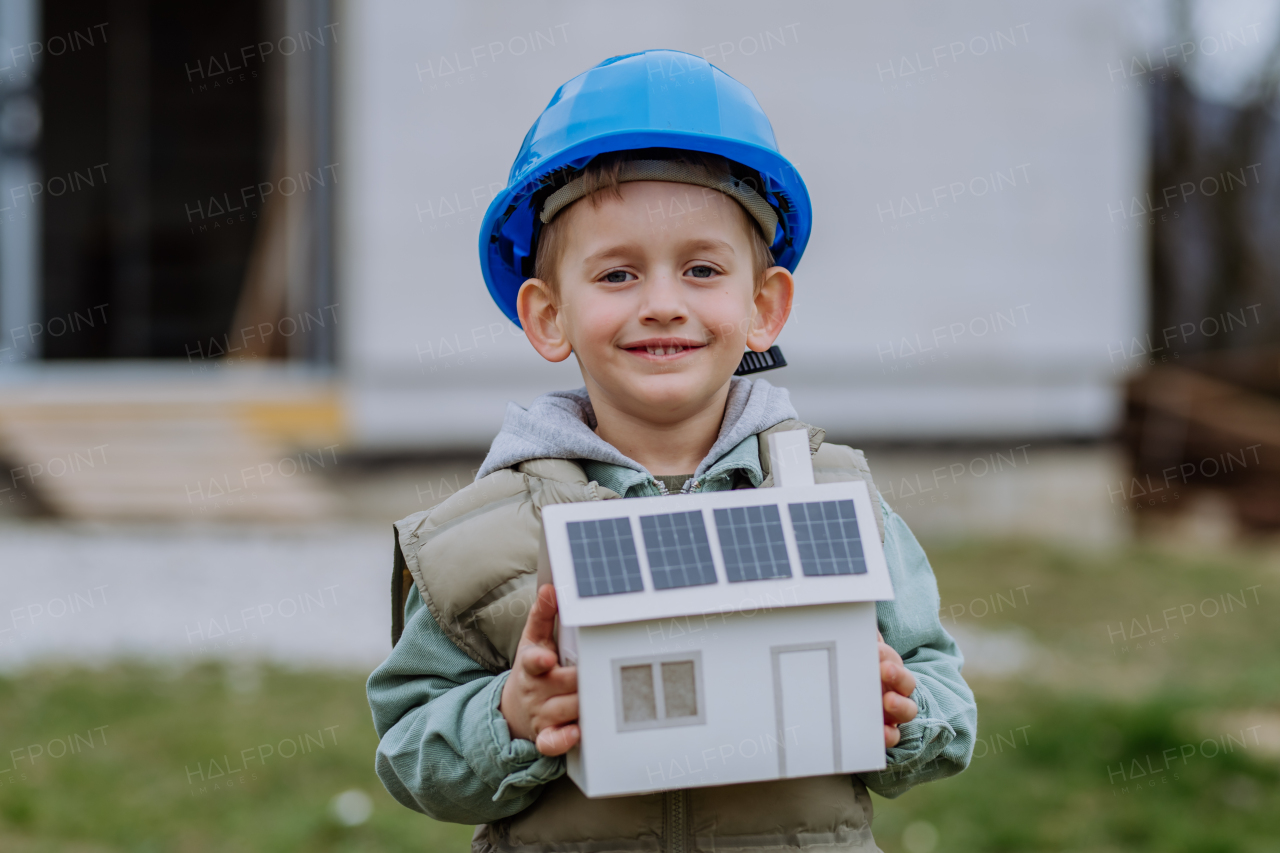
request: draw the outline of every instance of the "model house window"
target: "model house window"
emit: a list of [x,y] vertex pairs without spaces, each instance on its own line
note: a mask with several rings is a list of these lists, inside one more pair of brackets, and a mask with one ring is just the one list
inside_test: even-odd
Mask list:
[[705,721],[700,654],[695,652],[647,659],[629,659],[614,661],[616,707],[618,711],[618,731],[647,728],[700,724]]

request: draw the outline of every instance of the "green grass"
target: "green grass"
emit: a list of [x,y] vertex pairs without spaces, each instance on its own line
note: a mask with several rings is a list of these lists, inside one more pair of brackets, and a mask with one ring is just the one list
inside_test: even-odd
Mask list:
[[[18,762],[17,774],[0,775],[0,850],[62,850],[62,845],[22,844],[23,839],[95,841],[94,849],[130,851],[280,851],[467,850],[470,828],[439,824],[399,805],[383,790],[372,768],[376,742],[360,674],[299,673],[270,667],[254,677],[210,663],[177,673],[123,663],[101,671],[73,669],[0,680],[0,731],[5,751],[40,743],[48,754],[51,740],[80,732],[79,753]],[[375,805],[366,824],[346,829],[327,814],[333,796],[353,788],[365,791]],[[242,766],[242,750],[249,750],[245,772],[215,775]]]
[[[876,798],[875,836],[886,853],[918,853],[903,841],[907,827],[925,821],[936,831],[938,851],[1150,851],[1195,853],[1280,850],[1280,755],[1265,740],[1280,733],[1280,567],[1274,553],[1194,554],[1142,547],[1102,553],[1073,552],[1030,543],[972,543],[930,550],[949,629],[999,635],[1011,631],[1034,642],[1039,652],[1026,671],[1005,679],[970,678],[979,703],[979,743],[969,770],[949,780],[923,785],[892,801]],[[1264,729],[1241,732],[1261,718],[1269,721]]]
[[[1196,707],[1180,694],[1152,696],[1135,705],[1076,699],[1024,690],[989,692],[979,698],[984,742],[968,770],[954,779],[924,785],[893,801],[878,800],[874,832],[881,847],[890,853],[907,849],[902,842],[905,826],[920,820],[934,825],[943,840],[938,850],[988,852],[1047,850],[1112,851],[1274,851],[1280,832],[1280,776],[1275,765],[1259,754],[1248,734],[1231,733],[1250,747],[1233,742],[1231,754],[1219,749],[1225,731],[1211,743],[1202,743],[1205,733],[1183,723],[1185,709]],[[1172,758],[1166,767],[1162,750],[1173,747]],[[1143,775],[1125,778],[1136,762]],[[1181,745],[1190,745],[1185,763],[1179,758]]]
[[[1015,629],[1039,648],[1034,665],[1013,677],[971,680],[979,699],[981,741],[971,767],[958,777],[918,787],[893,801],[876,798],[875,836],[886,853],[926,853],[932,827],[938,853],[1045,850],[1211,852],[1280,850],[1280,757],[1252,740],[1208,757],[1204,738],[1239,737],[1240,719],[1280,721],[1280,562],[1263,554],[1236,553],[1213,557],[1135,549],[1091,555],[1024,543],[974,543],[930,549],[950,627],[991,635]],[[471,829],[436,823],[395,803],[383,790],[371,768],[375,741],[360,674],[236,669],[210,663],[179,671],[122,662],[101,670],[55,669],[0,679],[0,769],[10,768],[13,750],[40,743],[47,753],[0,777],[0,851],[465,851]],[[368,793],[375,807],[367,824],[346,829],[329,816],[328,805],[336,794],[354,788]],[[1200,604],[1255,585],[1245,607],[1231,601],[1232,611],[1181,617],[1183,604]],[[1132,779],[1133,762],[1161,769],[1165,752],[1191,743],[1197,752],[1163,771]],[[235,766],[265,743],[275,751],[238,773],[208,779],[212,761]],[[1113,631],[1149,617],[1162,632],[1126,641]],[[50,745],[78,732],[80,752],[50,758]],[[279,753],[307,732],[308,748],[286,758]],[[1160,621],[1171,606],[1179,611],[1172,626]]]

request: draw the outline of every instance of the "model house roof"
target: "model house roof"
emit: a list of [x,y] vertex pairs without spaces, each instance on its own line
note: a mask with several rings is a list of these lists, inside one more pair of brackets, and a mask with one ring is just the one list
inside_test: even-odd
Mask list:
[[758,611],[782,607],[891,599],[893,594],[866,486],[861,481],[551,505],[542,508],[547,552],[556,587],[561,621],[568,625],[598,625],[701,614]]

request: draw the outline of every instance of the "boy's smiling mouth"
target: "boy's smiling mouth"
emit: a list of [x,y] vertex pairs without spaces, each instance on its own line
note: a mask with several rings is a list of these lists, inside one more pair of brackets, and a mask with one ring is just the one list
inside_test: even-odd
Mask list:
[[677,360],[705,347],[705,343],[687,338],[651,338],[623,345],[620,347],[632,354],[649,361],[666,362]]

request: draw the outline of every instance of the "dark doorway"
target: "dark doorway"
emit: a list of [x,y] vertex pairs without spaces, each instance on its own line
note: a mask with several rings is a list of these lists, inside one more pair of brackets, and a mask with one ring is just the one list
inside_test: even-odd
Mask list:
[[[71,320],[72,333],[43,337],[42,354],[45,359],[187,358],[194,347],[226,332],[236,310],[262,208],[261,198],[241,191],[269,180],[267,110],[271,93],[264,67],[271,61],[254,47],[268,41],[263,0],[226,0],[215,5],[126,0],[44,0],[41,12],[46,53],[38,78],[44,125],[38,151],[43,182],[41,314],[48,319],[97,314],[93,325]],[[76,47],[53,56],[60,36]]]

